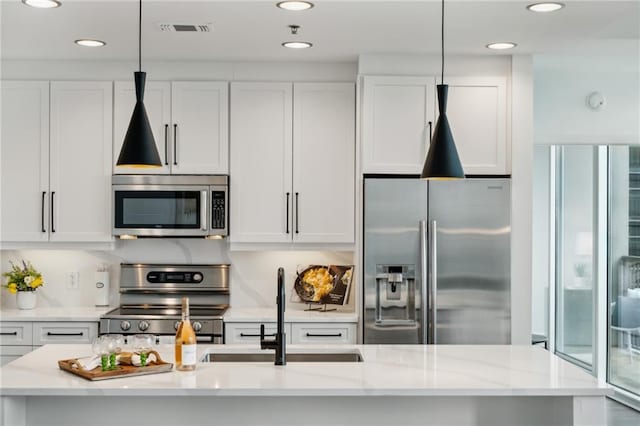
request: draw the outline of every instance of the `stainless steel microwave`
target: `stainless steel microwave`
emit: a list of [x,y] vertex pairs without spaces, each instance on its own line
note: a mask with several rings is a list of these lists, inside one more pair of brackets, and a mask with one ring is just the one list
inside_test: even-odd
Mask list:
[[220,238],[228,235],[228,195],[229,177],[225,175],[114,175],[112,179],[113,205],[113,235],[121,238],[132,237],[205,237]]

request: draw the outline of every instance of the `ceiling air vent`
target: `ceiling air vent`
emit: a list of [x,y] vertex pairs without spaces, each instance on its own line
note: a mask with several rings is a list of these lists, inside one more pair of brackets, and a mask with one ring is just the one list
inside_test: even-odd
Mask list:
[[213,28],[211,23],[201,24],[168,24],[162,23],[158,25],[161,31],[166,32],[212,32]]

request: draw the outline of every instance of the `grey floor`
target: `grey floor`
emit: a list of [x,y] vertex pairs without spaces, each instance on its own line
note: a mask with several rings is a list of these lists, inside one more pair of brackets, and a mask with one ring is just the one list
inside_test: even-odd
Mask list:
[[640,412],[637,411],[617,402],[607,398],[607,426],[636,426],[640,425]]

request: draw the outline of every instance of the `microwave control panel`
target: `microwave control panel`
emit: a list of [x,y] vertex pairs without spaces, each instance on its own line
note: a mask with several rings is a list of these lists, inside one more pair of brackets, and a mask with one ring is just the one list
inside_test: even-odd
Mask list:
[[212,200],[211,219],[212,229],[226,229],[226,219],[225,215],[226,207],[226,195],[225,191],[212,191]]

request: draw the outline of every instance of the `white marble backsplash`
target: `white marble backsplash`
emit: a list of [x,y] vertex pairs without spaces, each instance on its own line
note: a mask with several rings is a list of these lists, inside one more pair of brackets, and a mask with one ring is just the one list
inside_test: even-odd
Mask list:
[[[115,249],[110,251],[70,250],[0,250],[0,267],[2,272],[9,271],[9,261],[29,260],[45,277],[45,285],[38,290],[38,307],[65,307],[94,306],[95,272],[102,264],[108,268],[110,279],[110,305],[115,306],[119,304],[118,286],[121,263],[164,263],[193,264],[226,263],[231,264],[231,306],[244,307],[275,307],[277,267],[285,267],[287,299],[291,309],[304,308],[299,304],[293,304],[291,300],[297,267],[311,264],[353,264],[353,252],[303,251],[238,251],[230,252],[226,241],[198,239],[140,239],[138,240],[117,240]],[[0,307],[7,309],[17,308],[15,298],[4,288],[0,293]],[[70,271],[79,272],[79,286],[76,290],[67,288],[67,276]],[[355,292],[352,288],[349,304],[340,310],[353,311],[355,304]]]

